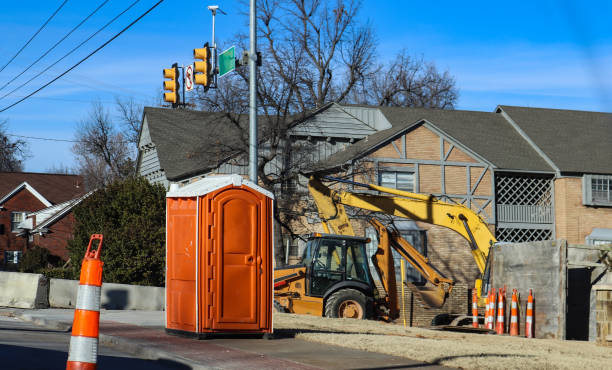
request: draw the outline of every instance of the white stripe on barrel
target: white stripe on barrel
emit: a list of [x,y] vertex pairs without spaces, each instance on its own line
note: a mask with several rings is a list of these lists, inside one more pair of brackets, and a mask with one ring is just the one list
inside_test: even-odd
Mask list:
[[79,336],[72,336],[70,340],[70,347],[68,361],[94,363],[94,365],[97,361],[98,339],[96,338],[87,337]]
[[517,317],[515,316],[511,316],[511,323],[517,323],[518,321],[517,322]]
[[79,285],[77,297],[76,308],[77,309],[95,311],[100,311],[101,287],[97,286],[87,285]]

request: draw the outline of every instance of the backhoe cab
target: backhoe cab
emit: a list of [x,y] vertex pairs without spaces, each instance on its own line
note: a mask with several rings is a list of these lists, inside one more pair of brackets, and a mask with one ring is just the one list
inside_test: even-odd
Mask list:
[[287,266],[275,269],[275,300],[289,312],[331,317],[364,319],[370,318],[374,303],[376,289],[368,265],[365,245],[370,239],[359,237],[316,233],[309,236],[306,247],[303,253],[301,262],[297,265]]

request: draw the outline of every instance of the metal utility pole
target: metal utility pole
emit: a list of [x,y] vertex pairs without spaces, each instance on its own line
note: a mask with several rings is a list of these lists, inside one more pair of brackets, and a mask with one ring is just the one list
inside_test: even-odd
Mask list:
[[249,66],[249,140],[249,179],[257,185],[258,180],[257,167],[258,163],[257,150],[257,119],[256,80],[257,66],[256,35],[256,0],[250,0],[250,35]]
[[217,50],[217,46],[215,40],[215,22],[216,12],[218,11],[222,14],[227,14],[221,10],[218,5],[212,5],[207,7],[212,13],[212,43],[211,47],[213,50],[213,56],[212,54],[213,64],[212,68],[213,74],[213,82],[212,87],[217,87],[217,75],[218,71]]

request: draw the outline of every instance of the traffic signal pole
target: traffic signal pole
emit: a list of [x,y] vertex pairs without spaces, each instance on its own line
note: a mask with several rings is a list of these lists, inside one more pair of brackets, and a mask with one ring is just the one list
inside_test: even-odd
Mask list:
[[249,179],[256,184],[258,183],[257,165],[258,163],[257,152],[257,119],[256,80],[257,67],[256,36],[256,0],[250,0],[250,47],[248,63],[249,65]]

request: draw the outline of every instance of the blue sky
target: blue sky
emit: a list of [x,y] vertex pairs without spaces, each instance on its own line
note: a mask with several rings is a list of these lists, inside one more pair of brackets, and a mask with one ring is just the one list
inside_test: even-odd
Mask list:
[[[455,76],[460,93],[458,109],[492,111],[497,104],[591,110],[612,112],[612,29],[608,26],[612,12],[612,2],[590,0],[588,7],[575,0],[524,2],[441,1],[435,2],[365,0],[360,14],[361,20],[371,22],[376,32],[380,62],[385,61],[404,48],[414,55],[423,57]],[[237,31],[248,32],[248,26],[240,13],[245,10],[239,1],[166,0],[151,13],[93,57],[34,97],[0,114],[0,120],[8,119],[10,134],[72,140],[75,124],[86,116],[91,107],[91,101],[98,100],[112,107],[115,96],[130,97],[143,104],[154,105],[159,101],[162,79],[161,70],[174,62],[189,64],[192,60],[192,49],[210,40],[211,18],[206,6],[217,4],[229,14],[217,16],[217,40],[231,37]],[[0,31],[4,36],[0,49],[0,66],[4,65],[60,4],[60,0],[35,3],[6,2],[0,15]],[[89,1],[70,0],[34,41],[0,74],[0,87],[20,72],[100,4],[103,0]],[[140,0],[132,9],[76,52],[22,89],[0,100],[0,109],[39,87],[69,67],[109,38],[154,4],[156,0]],[[104,7],[29,71],[0,92],[1,96],[37,74],[95,31],[126,7],[132,1],[109,0]],[[25,167],[26,171],[43,172],[53,166],[72,166],[74,162],[69,143],[28,139],[31,156]]]

